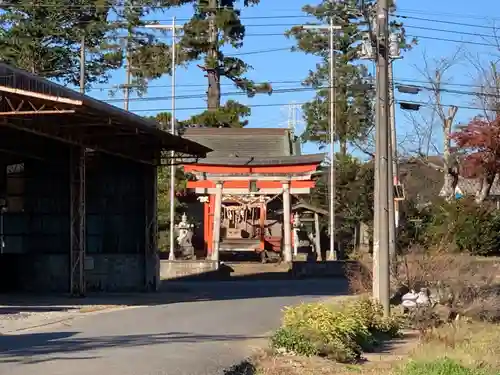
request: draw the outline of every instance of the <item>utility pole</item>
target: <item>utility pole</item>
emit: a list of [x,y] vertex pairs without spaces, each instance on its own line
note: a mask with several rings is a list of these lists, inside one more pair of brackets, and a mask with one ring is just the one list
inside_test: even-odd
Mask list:
[[389,101],[390,141],[390,153],[392,161],[390,168],[389,178],[388,183],[390,188],[389,196],[390,196],[388,204],[389,204],[389,249],[391,269],[391,274],[396,277],[397,267],[397,255],[396,242],[397,238],[396,234],[397,230],[398,207],[399,205],[394,192],[395,187],[398,183],[397,158],[397,147],[395,123],[394,93],[393,76],[393,63],[391,59],[389,66],[388,77],[390,86],[388,96]]
[[132,73],[131,66],[131,61],[130,40],[130,36],[131,38],[130,32],[129,32],[126,44],[126,82],[124,86],[124,108],[127,112],[129,110],[130,94]]
[[399,36],[395,34],[390,34],[389,39],[389,60],[388,75],[389,85],[388,98],[389,102],[390,144],[390,155],[392,162],[390,166],[388,183],[390,188],[389,195],[389,250],[391,270],[391,275],[396,276],[397,272],[397,249],[396,245],[397,235],[397,230],[399,219],[399,200],[396,200],[395,190],[399,183],[396,128],[395,112],[393,61],[402,58],[400,53],[399,42]]
[[334,20],[333,16],[330,16],[329,35],[329,52],[330,65],[329,69],[330,85],[330,127],[329,131],[330,135],[330,182],[331,186],[330,191],[329,219],[330,235],[330,251],[328,260],[335,260],[336,256],[335,250],[336,228],[336,223],[335,218],[336,212],[335,208],[336,194],[336,163],[335,146],[336,124],[336,107],[335,103],[336,99],[336,65],[335,52],[334,29]]
[[329,202],[329,219],[330,251],[328,255],[328,260],[336,260],[335,245],[336,230],[335,215],[336,183],[335,167],[335,146],[336,124],[336,107],[335,103],[336,97],[336,72],[335,49],[335,31],[341,29],[341,26],[335,25],[333,16],[330,16],[328,25],[301,25],[303,29],[327,31],[329,32],[329,58],[330,62],[329,71],[329,78],[330,94],[329,96],[330,106],[329,132],[328,130],[330,147],[329,154],[330,163],[329,170],[330,191]]
[[80,83],[79,81],[80,87],[80,92],[81,94],[85,94],[85,86],[86,64],[86,44],[85,35],[83,35],[81,40],[80,55]]
[[377,4],[377,63],[379,75],[377,77],[377,103],[378,111],[376,129],[376,156],[379,160],[379,167],[375,178],[378,179],[378,190],[375,199],[378,203],[379,219],[379,247],[376,261],[377,285],[374,297],[382,304],[385,316],[390,315],[390,304],[389,243],[389,199],[392,199],[392,187],[388,183],[391,176],[390,171],[392,164],[390,151],[389,106],[389,39],[388,0],[379,0]]
[[297,129],[297,126],[299,122],[298,118],[297,113],[299,107],[298,106],[294,101],[287,106],[288,108],[288,116],[287,125],[290,130],[295,134]]
[[[396,272],[397,266],[396,241],[396,227],[398,220],[398,202],[394,193],[395,187],[399,186],[397,156],[397,140],[396,135],[393,69],[393,61],[401,58],[399,43],[400,39],[399,35],[393,33],[389,35],[388,26],[380,35],[380,8],[377,12],[376,21],[372,28],[376,31],[369,38],[364,38],[360,59],[376,60],[376,77],[382,77],[376,80],[377,104],[376,108],[377,130],[375,166],[374,213],[373,252],[373,295],[378,298],[381,288],[379,280],[386,266],[381,264],[380,253],[380,233],[383,228],[388,232],[389,239],[388,243],[390,264],[392,265],[392,272]],[[389,133],[386,138],[388,147],[387,154],[387,176],[380,176],[382,158],[377,151],[385,149],[385,145],[380,143],[384,138],[383,127],[381,131],[379,124],[384,125],[386,116],[389,110]],[[380,205],[380,195],[385,193],[380,188],[381,179],[387,179],[387,197],[388,227],[381,227],[384,223],[381,216],[384,212]],[[387,68],[386,73],[381,69],[387,60]],[[386,88],[384,77],[384,73],[388,82]],[[384,62],[380,63],[381,54]]]
[[[176,115],[175,111],[176,97],[176,46],[177,30],[184,27],[176,24],[176,18],[173,17],[171,25],[162,25],[158,24],[150,25],[146,25],[147,28],[164,29],[172,31],[171,58],[171,81],[172,91],[171,95],[172,99],[171,108],[171,126],[170,133],[176,135]],[[175,260],[175,244],[174,240],[175,226],[175,180],[176,168],[174,159],[176,154],[172,150],[170,160],[170,188],[169,192],[170,202],[170,209],[169,242],[169,260]]]

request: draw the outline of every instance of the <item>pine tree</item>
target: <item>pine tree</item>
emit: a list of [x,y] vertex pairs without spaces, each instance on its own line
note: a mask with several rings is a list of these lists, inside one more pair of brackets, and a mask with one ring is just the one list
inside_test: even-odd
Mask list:
[[[328,24],[332,15],[335,24],[342,28],[335,34],[335,70],[336,74],[335,85],[336,97],[334,98],[337,139],[340,145],[340,153],[346,156],[348,143],[363,140],[371,133],[374,126],[374,91],[371,86],[372,78],[366,66],[359,61],[361,47],[360,43],[369,30],[368,24],[372,24],[376,9],[376,0],[346,0],[333,2],[329,0],[323,0],[318,6],[307,5],[302,8],[304,12],[314,17],[322,24]],[[303,82],[304,86],[316,89],[316,95],[314,99],[303,106],[306,128],[303,140],[316,142],[323,145],[328,143],[329,116],[330,110],[329,69],[330,65],[329,56],[329,33],[307,30],[297,27],[287,31],[287,36],[296,40],[297,44],[294,50],[320,57],[320,61]],[[390,27],[393,32],[399,33],[401,49],[408,49],[418,41],[414,40],[407,44],[404,34],[403,24],[399,22],[391,22]]]
[[114,49],[121,51],[123,61],[127,74],[130,78],[129,82],[125,82],[121,87],[130,93],[135,92],[140,96],[144,95],[147,91],[148,84],[152,80],[161,78],[166,73],[171,73],[170,47],[157,32],[143,27],[149,22],[144,19],[149,15],[157,13],[163,2],[145,0],[113,0],[118,5],[113,8],[116,18],[113,24],[112,30],[107,37],[114,42]]
[[[179,64],[185,64],[196,61],[204,61],[197,66],[206,73],[207,81],[207,110],[187,121],[195,124],[201,122],[206,125],[212,126],[239,127],[246,125],[246,121],[240,119],[250,115],[250,108],[229,100],[225,105],[221,105],[221,79],[226,78],[233,82],[236,87],[251,97],[259,93],[272,93],[271,87],[268,83],[258,84],[245,77],[252,67],[239,58],[228,56],[221,51],[221,47],[228,45],[234,48],[242,48],[245,35],[245,28],[241,21],[241,10],[237,8],[238,0],[166,0],[172,6],[192,4],[194,8],[193,17],[184,25],[184,33],[179,42]],[[241,0],[240,3],[245,7],[257,5],[261,0]]]
[[[334,15],[335,23],[343,28],[335,35],[336,63],[335,67],[336,75],[336,95],[335,99],[337,140],[340,144],[340,151],[344,156],[347,152],[348,141],[365,138],[373,123],[373,92],[360,89],[371,78],[365,65],[357,63],[358,58],[359,44],[362,38],[362,31],[367,27],[360,24],[364,20],[364,16],[358,8],[358,0],[352,0],[333,3],[329,0],[323,0],[321,4],[317,6],[306,5],[302,10],[307,14],[313,16],[320,22],[324,24],[328,24],[330,15]],[[321,62],[316,65],[316,69],[310,71],[308,76],[304,81],[302,85],[316,89],[316,95],[314,99],[303,106],[306,125],[304,140],[326,144],[328,140],[330,102],[329,83],[329,37],[327,32],[294,28],[286,34],[297,41],[295,50],[321,57]],[[368,6],[372,6],[373,1],[366,1]]]
[[43,77],[56,79],[66,84],[78,85],[80,78],[80,50],[82,39],[85,39],[85,46],[87,54],[86,73],[86,80],[87,84],[106,82],[109,77],[108,73],[112,70],[120,67],[122,62],[121,53],[113,49],[106,41],[106,35],[110,30],[110,25],[107,20],[111,5],[106,0],[47,0],[42,3],[25,0],[9,1],[3,8],[0,17],[0,59],[7,63]]

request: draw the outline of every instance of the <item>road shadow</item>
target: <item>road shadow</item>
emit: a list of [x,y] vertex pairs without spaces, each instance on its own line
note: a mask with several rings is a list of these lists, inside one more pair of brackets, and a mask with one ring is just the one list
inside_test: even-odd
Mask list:
[[163,284],[158,292],[142,293],[109,293],[89,294],[85,297],[75,298],[64,295],[30,294],[6,294],[0,295],[0,316],[8,314],[46,312],[60,311],[80,309],[86,313],[93,311],[93,305],[97,311],[102,306],[116,305],[121,306],[143,306],[162,305],[174,303],[185,303],[201,301],[217,301],[262,298],[287,297],[294,297],[335,296],[348,294],[348,281],[342,278],[332,279],[279,280],[267,279],[252,280],[251,276],[229,281],[170,281]]
[[148,334],[94,337],[88,338],[77,336],[79,332],[46,332],[42,333],[30,333],[14,335],[0,335],[0,363],[19,363],[30,364],[51,361],[55,358],[67,360],[99,358],[91,355],[102,349],[114,348],[141,347],[156,345],[183,343],[226,342],[263,338],[263,336],[227,335],[203,335],[186,332],[170,332],[154,334]]

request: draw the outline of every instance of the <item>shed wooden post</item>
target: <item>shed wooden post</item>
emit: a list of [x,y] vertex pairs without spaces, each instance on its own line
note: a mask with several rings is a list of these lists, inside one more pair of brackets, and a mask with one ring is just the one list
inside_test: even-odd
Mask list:
[[283,209],[284,215],[283,219],[284,237],[284,250],[283,248],[284,261],[290,263],[292,262],[291,232],[291,215],[290,192],[290,184],[287,180],[287,182],[283,182]]
[[74,296],[84,297],[86,290],[84,263],[86,254],[86,161],[87,156],[85,147],[73,147],[70,151],[70,239],[70,293]]
[[315,234],[315,247],[317,260],[322,260],[321,257],[321,245],[320,230],[319,219],[319,215],[316,211],[314,214]]
[[223,184],[219,180],[216,184],[216,189],[214,207],[214,214],[213,231],[212,260],[219,262],[220,235],[221,220],[222,200],[222,192]]

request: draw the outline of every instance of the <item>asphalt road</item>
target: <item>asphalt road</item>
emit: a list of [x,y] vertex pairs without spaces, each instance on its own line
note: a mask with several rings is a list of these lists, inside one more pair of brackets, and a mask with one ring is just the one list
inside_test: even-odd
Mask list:
[[346,283],[339,280],[283,280],[279,281],[249,281],[186,283],[177,285],[180,291],[183,287],[193,298],[188,302],[162,304],[160,293],[157,303],[148,306],[94,315],[74,320],[66,325],[52,326],[44,329],[11,336],[0,336],[0,374],[5,375],[159,375],[188,375],[217,374],[251,354],[252,346],[264,345],[267,333],[279,325],[280,311],[284,306],[345,293]]

